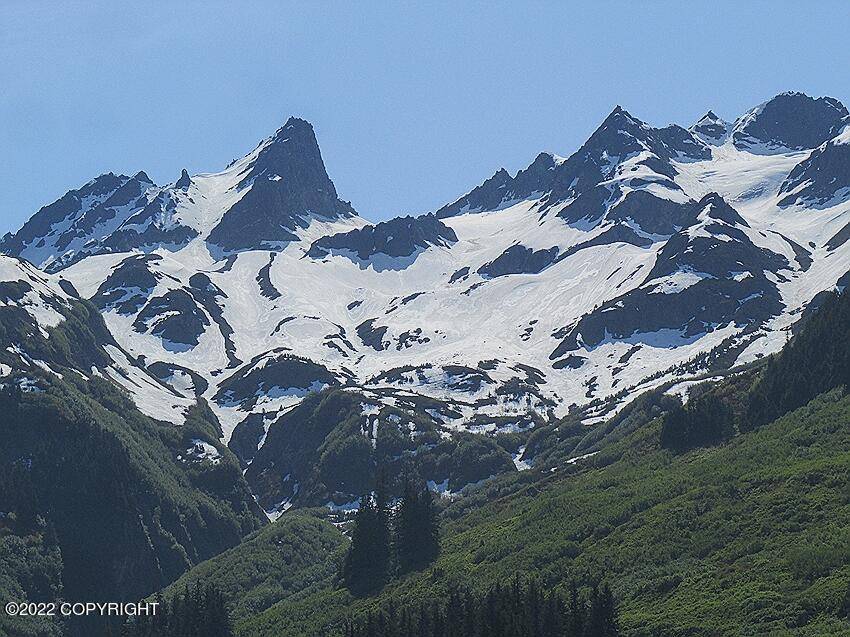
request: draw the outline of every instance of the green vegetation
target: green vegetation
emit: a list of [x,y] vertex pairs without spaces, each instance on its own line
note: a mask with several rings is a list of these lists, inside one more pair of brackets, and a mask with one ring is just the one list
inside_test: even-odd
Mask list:
[[[104,381],[37,376],[38,392],[4,392],[0,400],[0,436],[9,442],[0,452],[0,593],[28,597],[100,595],[110,587],[124,596],[143,596],[206,557],[164,593],[169,601],[196,582],[215,581],[229,607],[238,637],[380,634],[380,624],[406,621],[434,628],[466,622],[488,626],[483,610],[495,583],[510,582],[517,573],[534,580],[536,604],[545,610],[550,600],[572,600],[570,582],[581,582],[574,598],[586,609],[616,604],[621,635],[848,635],[850,628],[850,397],[844,392],[850,368],[850,295],[830,299],[783,352],[763,366],[696,389],[687,407],[657,393],[643,396],[606,424],[589,431],[572,419],[537,429],[527,444],[543,454],[536,469],[497,477],[456,502],[440,501],[440,552],[436,560],[387,569],[380,583],[350,592],[340,572],[349,542],[324,518],[328,511],[290,511],[274,524],[261,529],[234,457],[217,442],[217,425],[203,404],[196,406],[182,429],[142,417],[115,387]],[[374,484],[378,455],[400,450],[378,427],[376,448],[363,444],[363,472],[347,475],[340,449],[364,438],[358,396],[337,390],[305,399],[299,430],[281,431],[268,459],[287,453],[294,464],[313,480],[310,491],[325,498],[334,483],[368,492]],[[432,477],[442,451],[432,426],[414,421],[413,428],[436,445],[417,458],[414,468]],[[194,436],[214,443],[223,456],[219,463],[176,460]],[[458,461],[488,453],[472,436],[444,453]],[[417,525],[398,516],[395,542],[409,544],[404,528]],[[57,634],[57,625],[26,626],[32,635]],[[570,454],[598,452],[571,465],[564,462]],[[604,578],[615,601],[601,604]],[[532,616],[514,604],[519,622]],[[376,562],[368,550],[360,565]],[[382,495],[374,510],[387,509]],[[16,626],[0,626],[15,635]]]
[[[441,555],[431,567],[390,581],[381,592],[368,597],[353,597],[331,574],[304,591],[290,594],[260,613],[236,615],[237,636],[343,635],[347,626],[361,627],[392,611],[416,613],[428,599],[446,613],[454,591],[468,588],[479,597],[487,594],[491,582],[508,581],[517,573],[538,578],[541,588],[565,594],[571,581],[582,582],[580,598],[590,600],[595,581],[604,574],[618,605],[620,632],[626,635],[850,635],[850,401],[843,388],[844,322],[833,338],[827,328],[831,321],[842,320],[850,297],[842,296],[824,307],[781,354],[763,366],[696,389],[687,408],[659,394],[644,395],[608,423],[588,433],[569,420],[538,430],[529,442],[548,450],[543,468],[496,478],[441,511]],[[598,450],[596,455],[571,465],[559,461],[565,454]],[[799,385],[799,369],[820,379]],[[796,409],[780,416],[783,406]]]
[[411,476],[422,481],[447,479],[449,489],[455,490],[497,474],[517,472],[510,456],[492,436],[458,432],[447,438],[436,420],[423,411],[382,406],[378,414],[368,416],[363,414],[363,404],[369,400],[358,392],[336,389],[308,394],[299,405],[285,413],[271,425],[264,443],[246,470],[245,476],[262,506],[269,510],[286,500],[295,506],[319,506],[331,501],[340,506],[375,488],[379,467],[385,472],[389,496],[400,497],[403,486],[403,476]]
[[[580,593],[587,598],[595,578],[604,574],[618,603],[621,632],[627,635],[765,634],[838,635],[850,631],[847,615],[850,578],[850,489],[846,478],[850,464],[850,398],[837,389],[771,424],[737,436],[720,446],[676,453],[660,448],[660,419],[623,438],[582,463],[537,479],[526,486],[513,484],[512,493],[471,509],[463,498],[443,511],[441,555],[431,568],[390,582],[378,596],[355,598],[339,584],[328,570],[325,579],[284,597],[261,612],[234,611],[237,636],[343,634],[347,618],[358,621],[389,607],[416,608],[422,600],[449,600],[452,590],[463,586],[485,595],[490,582],[507,581],[517,573],[538,577],[543,588],[565,592],[570,581],[587,582]],[[223,590],[230,599],[240,600],[240,588],[224,581]],[[231,561],[241,554],[242,546],[229,551]],[[287,524],[288,514],[272,527]],[[200,566],[216,565],[220,557]]]
[[402,497],[394,516],[393,525],[395,533],[394,544],[397,565],[400,572],[404,573],[420,570],[435,560],[439,553],[439,529],[432,494],[425,486],[417,490],[411,481],[405,481]]
[[221,592],[215,584],[207,583],[202,585],[198,583],[191,587],[187,586],[168,600],[161,596],[157,597],[158,606],[155,615],[142,615],[122,627],[121,637],[233,637],[233,628],[226,602]]
[[326,520],[327,510],[305,510],[290,511],[277,521],[246,537],[242,543],[214,558],[198,565],[165,590],[166,599],[196,582],[214,582],[222,589],[231,607],[233,617],[236,622],[257,615],[278,602],[296,594],[308,594],[318,588],[323,589],[335,577],[348,543],[340,532]]
[[0,436],[6,442],[0,452],[0,466],[22,467],[33,499],[26,506],[35,508],[54,531],[62,553],[64,593],[86,599],[130,599],[144,595],[179,576],[186,568],[239,542],[242,536],[258,528],[260,521],[250,504],[251,499],[234,458],[224,456],[220,462],[183,462],[176,457],[186,451],[192,437],[205,435],[208,440],[211,425],[202,406],[190,413],[184,428],[154,421],[140,414],[112,383],[96,378],[85,381],[69,373],[66,381],[47,376],[40,380],[45,390],[4,396],[0,408],[5,415],[0,426]]
[[[4,504],[0,504],[0,564],[0,599],[4,602],[13,601],[52,602],[61,597],[62,589],[62,565],[61,554],[53,536],[42,519],[26,520],[26,514],[20,518]],[[10,617],[0,610],[0,635],[13,635],[17,637],[59,637],[63,628],[57,619],[49,617]],[[8,474],[0,477],[0,500],[4,501],[10,496],[14,496],[17,492],[9,490],[13,479]]]
[[391,574],[392,549],[391,545],[392,533],[390,526],[391,513],[384,495],[380,489],[376,498],[368,494],[361,499],[359,508],[354,519],[350,545],[341,570],[341,577],[347,588],[355,595],[364,595],[381,589],[387,582]]
[[396,572],[405,573],[423,568],[437,557],[439,550],[439,533],[437,519],[434,511],[432,494],[426,487],[414,488],[410,480],[405,480],[402,497],[395,512],[389,507],[383,479],[379,479],[375,496],[368,494],[361,497],[359,509],[353,520],[350,545],[341,570],[341,579],[352,594],[361,596],[380,590]]
[[807,403],[816,396],[835,387],[850,386],[850,294],[836,295],[832,293],[805,323],[803,329],[785,346],[780,355],[772,357],[762,377],[749,395],[747,416],[743,422],[745,426],[756,427],[771,421],[783,414]]
[[683,407],[678,405],[669,411],[663,418],[660,439],[661,447],[677,450],[689,449],[694,447],[715,445],[732,436],[734,432],[732,411],[715,393],[708,393],[694,398]]
[[555,591],[546,593],[533,579],[525,586],[516,577],[509,585],[497,584],[484,595],[477,595],[468,588],[452,590],[447,600],[426,600],[399,609],[390,604],[388,608],[379,612],[369,612],[366,617],[346,625],[345,637],[567,637],[614,637],[618,635],[615,605],[611,592],[607,585],[593,588],[587,599],[580,599],[576,587],[571,586],[569,599]]
[[[592,469],[563,480],[556,478],[524,493],[496,502],[446,525],[443,559],[438,562],[447,580],[458,577],[490,581],[516,573],[537,573],[553,584],[605,568],[621,606],[621,621],[625,634],[672,634],[703,633],[738,634],[742,632],[824,634],[850,629],[838,617],[850,576],[839,548],[846,540],[850,512],[846,477],[850,462],[850,400],[833,393],[761,430],[738,437],[726,445],[675,456],[657,448],[658,423],[635,435],[632,439],[591,459]],[[806,552],[795,556],[796,549],[807,542],[820,547],[812,569]],[[409,595],[425,583],[411,580]],[[801,571],[816,574],[812,579],[800,579]],[[823,562],[823,553],[835,556],[832,562]]]
[[[203,401],[188,411],[184,426],[154,421],[139,412],[122,389],[96,373],[86,379],[76,370],[102,366],[109,360],[101,346],[112,341],[97,311],[87,302],[73,302],[69,308],[59,307],[67,319],[43,335],[24,311],[12,306],[0,308],[0,359],[20,371],[21,361],[12,353],[19,342],[27,354],[50,364],[61,376],[47,373],[35,365],[3,379],[0,394],[0,528],[0,594],[4,600],[53,602],[58,600],[127,601],[147,595],[180,576],[186,569],[236,544],[264,522],[233,455],[219,442],[219,424]],[[12,619],[0,615],[0,635],[78,635],[97,635],[107,628],[102,621],[81,621],[63,625],[52,619]],[[186,453],[196,438],[214,445],[222,456],[215,461],[192,457]]]

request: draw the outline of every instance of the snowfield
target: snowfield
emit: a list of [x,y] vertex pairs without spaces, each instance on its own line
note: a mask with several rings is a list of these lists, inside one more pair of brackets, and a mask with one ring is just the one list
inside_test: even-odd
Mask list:
[[[710,113],[690,129],[653,129],[618,108],[582,149],[568,158],[552,156],[538,178],[545,181],[565,170],[564,182],[541,181],[549,190],[525,189],[500,172],[439,219],[444,238],[431,240],[425,228],[407,253],[396,233],[364,235],[357,232],[374,225],[360,217],[306,210],[287,220],[293,238],[248,249],[225,249],[209,241],[211,231],[258,188],[279,188],[285,199],[299,183],[263,158],[295,142],[278,134],[222,172],[186,177],[190,185],[148,186],[144,198],[169,197],[173,205],[143,222],[164,232],[188,227],[181,241],[88,255],[47,276],[13,258],[0,260],[0,280],[27,279],[35,288],[22,303],[41,326],[51,326],[63,317],[38,298],[48,276],[70,281],[83,298],[100,299],[103,316],[119,347],[108,349],[115,368],[104,372],[128,389],[144,413],[177,423],[200,390],[221,421],[225,440],[249,413],[285,412],[311,391],[334,384],[432,397],[455,405],[445,424],[462,429],[473,416],[536,413],[548,419],[565,415],[572,405],[589,406],[587,423],[595,422],[639,393],[675,379],[676,393],[685,396],[689,377],[708,371],[699,356],[718,348],[733,352],[733,365],[753,361],[781,348],[791,326],[818,292],[833,289],[850,269],[850,244],[833,240],[850,221],[850,190],[840,190],[827,205],[779,204],[790,193],[780,192],[790,173],[816,150],[784,147],[756,139],[763,104],[729,125]],[[712,308],[699,307],[700,290],[710,289],[731,308],[721,319],[704,319]],[[184,373],[156,379],[145,369],[155,362],[189,369],[204,381],[205,388]],[[713,273],[693,265],[694,259],[710,259],[725,243],[735,257]],[[58,256],[32,242],[20,254],[47,268]],[[135,229],[125,205],[98,233]],[[128,258],[152,256],[126,281],[111,280]],[[317,239],[343,234],[352,247],[311,251]],[[831,139],[834,145],[848,144],[850,126],[840,126]],[[487,204],[476,205],[472,196],[499,187]],[[720,195],[725,204],[696,205],[712,193]],[[66,231],[73,220],[58,221],[50,236]],[[639,313],[649,308],[660,315],[641,323]],[[655,208],[673,211],[663,225]],[[733,297],[744,286],[754,286],[751,294]],[[269,513],[278,516],[288,505],[283,501]],[[64,292],[49,284],[51,293],[64,299]],[[386,392],[375,401],[391,404]],[[680,312],[681,324],[667,324]]]

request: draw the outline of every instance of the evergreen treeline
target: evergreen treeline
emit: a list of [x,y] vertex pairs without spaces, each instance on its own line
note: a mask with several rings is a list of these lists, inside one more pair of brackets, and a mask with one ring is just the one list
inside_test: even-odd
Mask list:
[[363,595],[381,589],[396,571],[403,573],[420,569],[433,561],[439,553],[438,523],[431,493],[426,487],[417,489],[409,481],[405,482],[401,501],[395,512],[390,508],[383,483],[380,479],[374,496],[364,495],[354,521],[351,544],[342,567],[342,580],[354,595]]
[[192,586],[188,586],[169,601],[163,599],[159,594],[156,599],[159,604],[156,614],[152,616],[140,616],[125,626],[121,633],[122,637],[232,637],[234,633],[225,599],[221,591],[213,584],[202,584],[197,582]]
[[533,580],[524,586],[517,578],[506,586],[497,585],[484,595],[476,595],[469,588],[454,589],[446,601],[428,601],[399,608],[390,606],[378,612],[371,613],[357,621],[348,623],[345,629],[345,637],[613,637],[618,635],[616,607],[609,586],[594,587],[587,597],[581,598],[576,587],[572,584],[569,596],[565,597],[556,591],[546,592]]
[[832,294],[803,326],[801,331],[776,355],[772,356],[754,384],[746,387],[735,387],[732,378],[714,387],[707,392],[689,401],[687,405],[671,409],[662,421],[661,442],[662,447],[679,451],[701,446],[715,445],[733,436],[735,431],[746,432],[762,426],[789,412],[806,404],[820,394],[838,387],[850,387],[850,293]]
[[816,396],[837,387],[850,385],[850,293],[845,292],[839,295],[831,295],[804,325],[802,330],[786,345],[780,354],[771,358],[762,377],[750,394],[750,401],[747,417],[740,427],[745,430],[763,425],[794,409],[803,406]]
[[733,415],[731,410],[718,396],[708,393],[693,399],[684,406],[679,405],[670,410],[663,419],[661,433],[661,444],[665,449],[684,450],[696,447],[714,445],[734,435]]

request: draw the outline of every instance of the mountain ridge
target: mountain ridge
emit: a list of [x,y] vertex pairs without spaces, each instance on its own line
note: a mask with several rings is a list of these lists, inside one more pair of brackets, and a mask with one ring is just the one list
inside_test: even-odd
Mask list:
[[[793,93],[776,96],[728,124],[711,111],[691,126],[652,127],[617,105],[576,151],[566,157],[544,152],[513,176],[503,168],[465,195],[427,215],[368,223],[341,197],[326,171],[312,125],[295,117],[222,172],[191,175],[184,169],[175,182],[158,187],[145,174],[101,176],[39,210],[18,233],[4,237],[0,250],[34,262],[57,287],[61,281],[97,306],[114,340],[106,364],[146,414],[180,423],[190,404],[205,399],[244,462],[288,464],[303,472],[305,465],[261,451],[266,440],[279,440],[286,415],[312,393],[334,390],[360,395],[363,441],[377,446],[379,430],[389,427],[407,441],[397,447],[412,453],[422,432],[448,442],[469,433],[512,439],[507,452],[519,469],[535,462],[524,442],[538,423],[578,412],[589,426],[611,415],[644,390],[709,370],[709,360],[745,364],[778,350],[815,295],[838,286],[850,268],[850,171],[845,153],[847,110],[836,100]],[[464,487],[456,462],[420,463],[428,482]],[[277,486],[261,497],[268,511],[278,512],[297,500],[291,486],[315,478],[292,474],[288,488]],[[335,491],[334,507],[355,500],[340,484],[310,487],[315,495]],[[405,430],[408,415],[427,403],[428,422]],[[9,269],[10,283],[23,276]],[[298,448],[300,457],[318,450]]]

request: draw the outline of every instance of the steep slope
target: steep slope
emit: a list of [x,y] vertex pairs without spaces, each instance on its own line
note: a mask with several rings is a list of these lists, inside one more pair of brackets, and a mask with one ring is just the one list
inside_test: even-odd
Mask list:
[[[722,445],[675,453],[660,447],[661,418],[655,418],[590,457],[549,469],[498,480],[446,505],[441,517],[442,554],[432,568],[397,580],[375,596],[357,599],[335,584],[332,574],[315,580],[300,595],[280,590],[249,610],[243,600],[252,600],[267,586],[263,576],[256,590],[224,571],[227,564],[242,564],[261,548],[248,544],[187,573],[184,582],[222,572],[222,585],[236,605],[237,634],[246,636],[342,634],[346,618],[391,605],[399,611],[419,599],[445,599],[458,584],[482,588],[518,573],[538,577],[549,587],[563,586],[590,573],[604,572],[617,597],[622,634],[741,634],[838,635],[848,632],[848,515],[845,474],[850,466],[850,433],[844,424],[850,416],[850,400],[840,386],[847,367],[829,363],[847,360],[846,315],[850,297],[844,296],[828,301],[772,363],[721,383],[704,383],[698,389],[739,405],[736,410],[748,425]],[[796,398],[794,403],[778,404],[765,421],[753,422],[747,412],[766,383],[770,394]],[[290,575],[298,580],[326,564],[318,557]],[[800,368],[818,385],[797,395]]]
[[444,493],[460,492],[463,488],[501,474],[517,471],[511,455],[500,443],[507,445],[496,434],[526,429],[526,436],[536,423],[512,420],[490,423],[490,430],[480,426],[472,433],[455,433],[441,422],[436,401],[396,399],[394,406],[385,405],[373,394],[350,391],[328,390],[308,395],[295,409],[272,418],[262,446],[250,460],[244,474],[259,502],[273,520],[292,506],[326,506],[333,510],[344,511],[356,508],[362,495],[373,491],[380,470],[384,472],[388,490],[395,497],[402,493],[401,476],[415,477]]
[[306,228],[312,216],[331,220],[357,216],[350,204],[339,200],[334,186],[326,172],[312,127],[307,121],[291,117],[255,155],[235,189],[247,191],[221,218],[208,234],[208,241],[226,251],[277,246],[298,239],[293,232],[296,228]]
[[639,286],[603,304],[591,313],[581,318],[551,355],[554,359],[583,348],[585,353],[606,340],[630,340],[634,342],[669,340],[687,340],[717,329],[722,329],[731,323],[751,331],[783,310],[777,286],[764,275],[790,267],[783,256],[756,246],[747,235],[749,225],[717,194],[708,194],[694,206],[694,222],[670,238],[658,254],[654,265]]
[[[130,600],[146,594],[175,579],[190,566],[238,543],[242,536],[258,528],[264,521],[242,476],[237,461],[218,440],[222,430],[204,402],[185,401],[180,411],[155,420],[142,414],[130,400],[161,402],[171,391],[129,360],[112,338],[94,306],[73,296],[73,290],[52,276],[40,273],[27,263],[4,255],[0,260],[0,406],[4,417],[0,421],[0,532],[5,546],[26,546],[34,561],[5,561],[3,588],[19,601],[55,601],[60,590],[65,599]],[[102,622],[69,624],[69,635],[89,634],[102,629]]]
[[816,148],[836,134],[841,123],[848,115],[847,108],[837,100],[827,97],[814,99],[802,93],[794,92],[785,92],[749,111],[735,122],[731,132],[731,137],[736,147],[740,149],[766,153],[787,150],[800,150]]
[[[199,397],[205,398],[221,423],[224,442],[240,429],[235,447],[246,464],[259,453],[273,423],[312,392],[334,387],[373,393],[380,409],[414,397],[433,405],[440,430],[461,434],[511,418],[518,422],[552,421],[572,411],[593,425],[642,392],[670,381],[755,360],[780,349],[793,325],[850,271],[850,201],[845,192],[846,109],[834,99],[783,93],[728,124],[711,111],[691,128],[650,126],[620,107],[614,109],[576,152],[564,158],[545,152],[514,176],[503,170],[435,214],[368,224],[341,200],[328,176],[311,125],[295,118],[219,174],[182,175],[173,185],[150,187],[127,208],[86,234],[83,218],[106,219],[102,204],[132,179],[115,177],[71,195],[44,210],[2,245],[61,275],[96,304],[116,342],[111,363],[139,376],[133,383],[121,380],[148,416],[179,417]],[[63,249],[57,239],[72,225],[82,233]]]
[[[846,119],[848,123],[838,135],[818,147],[809,157],[794,168],[780,187],[780,194],[785,196],[779,202],[780,207],[795,204],[818,208],[828,208],[850,197],[850,119]],[[830,240],[829,247],[833,247],[836,243]]]
[[42,208],[14,235],[7,234],[0,245],[2,252],[22,257],[42,268],[60,268],[97,241],[98,237],[113,232],[135,212],[146,205],[147,201],[143,194],[155,184],[142,171],[132,177],[110,173],[99,176],[78,189],[70,191],[57,201]]
[[[417,599],[446,599],[454,582],[472,585],[508,579],[515,573],[536,574],[551,587],[605,568],[619,605],[621,631],[626,635],[665,634],[740,634],[840,635],[849,629],[844,607],[850,575],[845,567],[846,537],[840,530],[848,515],[841,488],[848,465],[848,432],[837,424],[848,415],[848,400],[829,396],[757,432],[744,435],[724,447],[674,457],[654,449],[655,427],[592,459],[577,475],[566,472],[473,510],[453,512],[449,509],[442,527],[443,553],[433,568],[389,588],[379,597],[357,601],[327,581],[323,590],[316,585],[304,595],[285,598],[261,614],[240,616],[237,634],[245,636],[342,634],[343,619],[389,603],[401,608]],[[238,586],[230,587],[238,600]]]
[[729,130],[730,124],[719,117],[713,111],[709,110],[706,114],[694,123],[689,129],[694,135],[708,144],[717,145],[723,142]]

